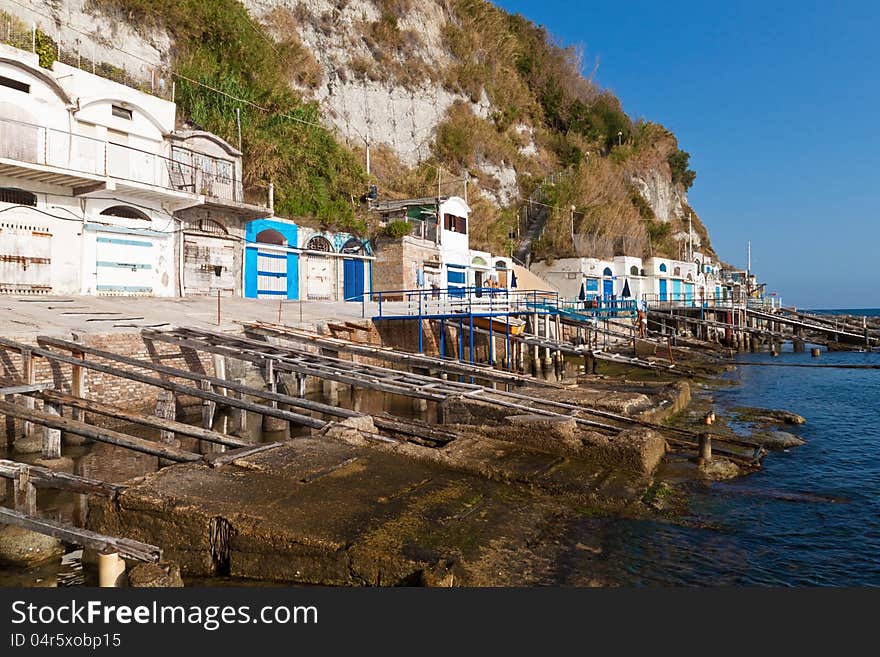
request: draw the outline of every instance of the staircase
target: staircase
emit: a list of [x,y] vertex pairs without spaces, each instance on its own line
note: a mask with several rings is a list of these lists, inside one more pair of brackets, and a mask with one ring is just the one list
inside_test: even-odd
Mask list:
[[555,184],[560,174],[556,173],[550,176],[530,195],[526,204],[523,208],[520,223],[520,240],[513,252],[513,259],[519,264],[527,268],[531,263],[531,252],[533,243],[542,236],[549,214],[550,208],[544,204],[546,196],[545,191],[547,187]]

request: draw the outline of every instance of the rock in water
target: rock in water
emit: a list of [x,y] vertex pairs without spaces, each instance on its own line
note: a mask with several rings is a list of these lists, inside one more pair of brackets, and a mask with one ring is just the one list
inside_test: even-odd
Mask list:
[[719,457],[714,457],[710,462],[701,464],[698,469],[701,477],[710,480],[721,480],[733,478],[740,474],[740,468],[734,463],[727,459]]
[[771,432],[762,432],[751,435],[752,440],[769,449],[784,449],[804,445],[806,441],[795,435],[787,432],[777,431]]
[[63,554],[64,550],[60,541],[54,538],[15,526],[0,527],[0,563],[15,565],[28,565],[40,562]]
[[140,563],[131,569],[128,576],[130,586],[136,588],[178,588],[184,586],[179,565],[171,562],[163,563]]

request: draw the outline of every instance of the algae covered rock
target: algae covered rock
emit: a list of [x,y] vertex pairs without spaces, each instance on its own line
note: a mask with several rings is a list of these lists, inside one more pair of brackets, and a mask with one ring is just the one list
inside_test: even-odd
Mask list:
[[779,431],[774,431],[770,432],[760,432],[752,435],[751,439],[768,449],[787,449],[793,447],[804,445],[806,441],[795,435],[787,432]]
[[5,526],[0,528],[0,563],[12,565],[27,565],[41,562],[58,556],[64,553],[64,549],[60,541],[52,537],[41,534],[16,526]]

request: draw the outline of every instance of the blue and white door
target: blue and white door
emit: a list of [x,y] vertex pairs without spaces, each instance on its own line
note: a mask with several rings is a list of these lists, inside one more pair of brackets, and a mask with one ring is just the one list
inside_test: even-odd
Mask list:
[[96,255],[96,290],[97,294],[116,295],[149,295],[153,294],[155,253],[155,247],[151,238],[138,235],[110,232],[97,234]]
[[685,299],[688,304],[692,304],[694,301],[694,283],[685,283]]
[[607,300],[612,298],[613,294],[613,279],[603,279],[603,297]]
[[343,281],[344,301],[361,301],[365,290],[364,261],[360,259],[348,258],[344,260]]
[[261,249],[257,249],[257,298],[265,299],[276,298],[286,298],[288,289],[287,253]]
[[673,285],[672,290],[672,301],[677,302],[681,302],[683,297],[682,292],[682,281],[677,279],[672,280]]
[[668,279],[662,278],[659,281],[659,301],[667,301],[668,291]]
[[450,296],[465,296],[467,281],[467,271],[466,267],[457,267],[449,264],[447,271],[447,280],[448,292]]

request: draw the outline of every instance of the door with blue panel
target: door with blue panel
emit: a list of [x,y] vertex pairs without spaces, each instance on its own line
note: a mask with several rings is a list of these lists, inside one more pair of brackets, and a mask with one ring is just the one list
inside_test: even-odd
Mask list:
[[245,275],[245,298],[286,299],[299,299],[299,256],[287,249],[297,245],[297,225],[270,219],[258,219],[247,224],[245,231],[246,246],[244,263]]
[[450,296],[464,296],[467,282],[467,272],[466,268],[457,268],[449,266],[447,270],[447,284]]
[[682,299],[682,281],[677,279],[673,279],[672,282],[673,283],[672,290],[672,301],[676,302],[680,302]]
[[595,278],[586,278],[585,283],[585,293],[587,299],[593,299],[599,295],[599,279]]
[[343,284],[345,301],[361,301],[363,297],[365,289],[365,270],[364,261],[360,259],[348,258],[344,260],[344,279]]
[[610,300],[613,295],[613,279],[603,279],[603,297]]
[[661,278],[659,281],[659,301],[667,301],[668,291],[668,279]]
[[266,249],[257,248],[257,298],[287,298],[287,253],[279,252]]
[[96,290],[97,294],[120,295],[148,295],[153,294],[155,249],[152,239],[138,235],[106,232],[97,234],[96,255]]
[[693,283],[685,283],[685,299],[688,304],[692,305],[694,301],[694,291],[695,287]]

